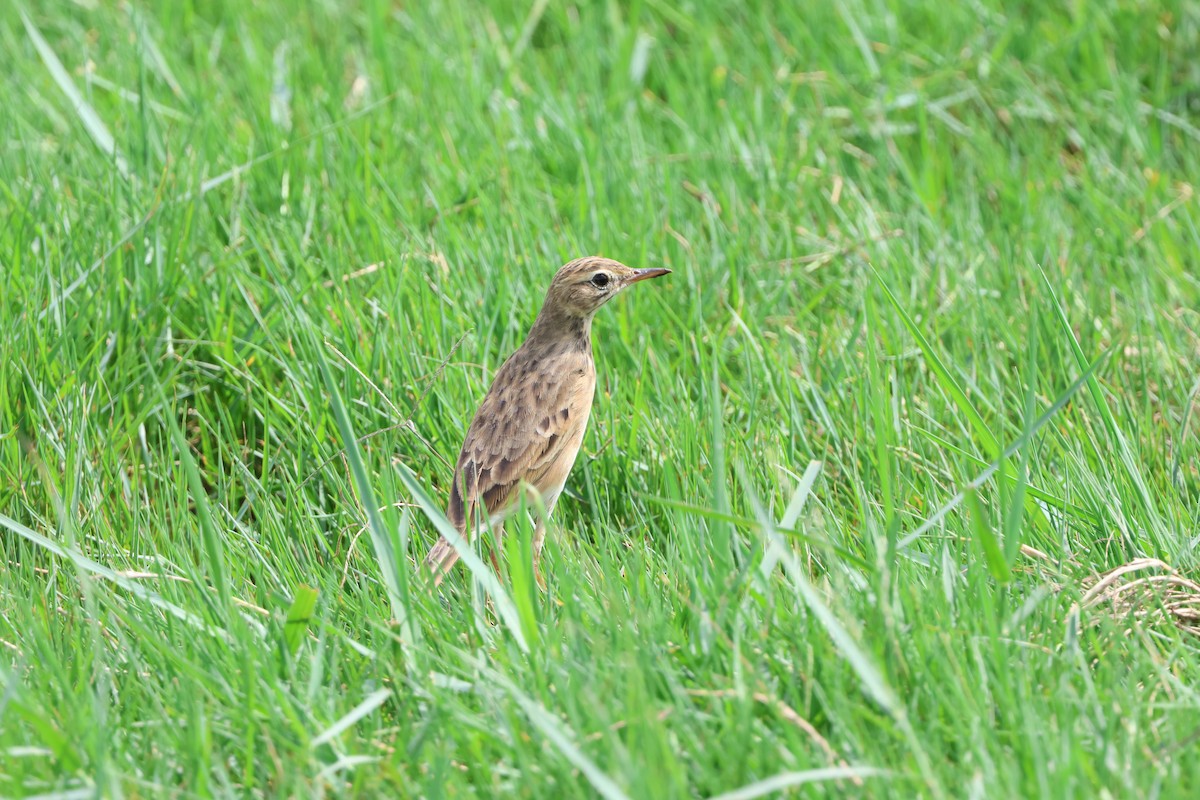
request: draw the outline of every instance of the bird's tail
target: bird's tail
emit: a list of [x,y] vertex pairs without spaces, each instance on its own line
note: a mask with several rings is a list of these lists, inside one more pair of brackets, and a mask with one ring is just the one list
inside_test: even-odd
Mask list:
[[433,578],[433,586],[438,586],[449,571],[459,559],[459,552],[443,537],[432,547],[426,557],[424,562]]

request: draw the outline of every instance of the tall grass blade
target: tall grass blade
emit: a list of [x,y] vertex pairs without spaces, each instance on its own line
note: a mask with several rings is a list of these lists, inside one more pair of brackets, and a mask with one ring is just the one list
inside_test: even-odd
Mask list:
[[900,540],[898,547],[906,547],[918,539],[936,525],[965,500],[967,491],[976,490],[985,484],[988,479],[1001,470],[1004,463],[1031,441],[1036,433],[1055,416],[1084,385],[1107,355],[1106,353],[1089,367],[1044,413],[1001,453],[999,459],[995,460],[961,490],[929,517],[917,529]]
[[408,492],[418,505],[426,517],[434,526],[437,533],[446,539],[458,553],[462,561],[474,578],[492,599],[498,616],[522,650],[528,652],[529,648],[522,626],[520,613],[495,574],[479,557],[466,539],[462,537],[437,506],[426,494],[413,474],[404,464],[397,464],[396,469]]
[[[1026,496],[1031,495],[1036,499],[1039,494],[1030,487],[1029,477],[1033,448],[1023,448],[1017,469],[1012,494],[1003,510],[1003,539],[1005,561],[1010,568],[1015,565],[1022,543],[1023,525],[1026,509]],[[1025,370],[1029,383],[1025,398],[1023,415],[1026,428],[1034,419],[1036,412],[1038,349],[1041,327],[1035,306],[1031,322]]]
[[395,553],[392,537],[384,524],[349,415],[334,381],[329,365],[322,348],[313,342],[312,347],[326,387],[333,415],[341,436],[343,446],[359,501],[367,518],[367,525],[375,555],[393,616],[405,641],[411,644],[417,643],[418,631],[411,622],[408,607],[407,569],[401,569],[400,559],[405,555]]
[[808,579],[804,565],[775,529],[769,514],[761,504],[743,467],[737,463],[736,468],[742,485],[760,523],[759,529],[765,540],[767,548],[783,566],[786,575],[797,593],[817,619],[859,677],[868,694],[892,716],[903,712],[900,702],[882,674],[859,644],[828,607]]
[[[1026,479],[1024,491],[1032,498],[1084,524],[1095,525],[1099,523],[1099,517],[1093,512],[1030,484]],[[972,462],[978,467],[987,467],[991,463],[968,451],[930,430],[914,425],[911,429],[945,450]]]
[[962,414],[967,418],[990,458],[997,459],[1001,449],[998,441],[981,415],[947,369],[917,324],[908,314],[877,271],[871,266],[871,272],[880,288],[923,354],[925,362],[933,372],[940,386],[951,398]]
[[[1094,373],[1089,370],[1087,384],[1089,393],[1112,444],[1116,448],[1120,462],[1146,510],[1154,531],[1154,545],[1162,556],[1165,549],[1165,532],[1153,493],[1147,485],[1137,462]],[[1045,271],[1040,270],[1044,284],[1049,294],[1061,329],[1079,368],[1084,369],[1088,362],[1063,308]]]
[[69,561],[79,569],[105,579],[140,599],[197,629],[211,635],[226,638],[228,632],[211,626],[198,616],[166,600],[156,593],[145,588],[138,583],[87,557],[73,547],[65,547],[4,514],[0,514],[0,525],[33,544],[62,559]]
[[932,765],[907,716],[906,708],[875,663],[851,633],[840,621],[808,579],[804,565],[776,531],[767,512],[742,466],[738,463],[737,468],[739,479],[761,525],[761,530],[767,541],[767,547],[775,552],[797,595],[815,617],[858,677],[864,689],[892,718],[903,731],[929,790],[936,797],[942,797],[942,790],[933,772]]
[[203,480],[185,437],[170,412],[160,385],[160,392],[167,426],[180,460],[198,518],[207,566],[206,571],[216,590],[219,605],[216,610],[219,619],[227,621],[231,598],[227,562],[222,535],[218,532]]
[[[728,513],[721,513],[715,510],[673,499],[657,496],[647,496],[648,501],[670,508],[698,516],[705,519],[719,520],[725,523],[747,530],[755,530],[762,526],[754,519]],[[849,564],[861,569],[868,569],[870,565],[863,557],[833,539],[816,535],[793,528],[785,528],[781,524],[773,527],[778,534],[827,549]]]
[[477,659],[468,657],[467,660],[491,682],[503,688],[518,705],[529,720],[571,764],[579,770],[599,795],[607,800],[628,800],[628,795],[584,753],[574,741],[574,735],[552,714],[539,703],[525,693],[508,678]]
[[378,709],[393,695],[393,689],[385,688],[374,691],[349,712],[329,726],[310,741],[310,748],[316,748],[331,741],[349,729],[358,722]]
[[782,773],[753,783],[734,790],[710,797],[710,800],[748,800],[784,792],[788,789],[806,784],[887,776],[891,775],[888,771],[873,767],[847,767],[820,768],[797,772]]
[[128,163],[119,151],[113,137],[95,109],[85,100],[66,69],[39,30],[22,8],[19,12],[30,39],[54,81],[66,97],[86,130],[100,150],[110,157],[123,178],[129,178]]
[[963,497],[969,510],[972,533],[983,554],[990,573],[995,580],[1002,584],[1008,583],[1011,579],[1011,571],[1002,551],[994,530],[990,526],[984,507],[975,489],[968,489]]
[[793,529],[799,520],[809,496],[822,469],[823,463],[818,460],[812,460],[807,466],[780,521],[779,527],[783,529]]
[[[779,528],[786,529],[793,529],[799,520],[804,507],[822,467],[822,462],[814,460],[809,463],[798,484],[780,521]],[[778,564],[778,553],[769,547],[760,565],[760,575],[766,579],[773,573]]]

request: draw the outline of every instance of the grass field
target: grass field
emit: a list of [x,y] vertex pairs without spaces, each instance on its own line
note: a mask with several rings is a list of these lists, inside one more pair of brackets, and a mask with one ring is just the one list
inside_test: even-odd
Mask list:
[[[1200,6],[1198,2],[989,3],[471,3],[21,0],[0,10],[0,797],[316,796],[738,798],[779,795],[934,798],[1200,797],[1200,584],[1200,380]],[[521,566],[530,528],[509,537],[506,575],[461,568],[432,596],[415,568],[433,538],[463,432],[494,371],[525,335],[556,267],[590,253],[674,271],[605,307],[593,331],[600,380],[591,425],[546,551],[547,592]]]

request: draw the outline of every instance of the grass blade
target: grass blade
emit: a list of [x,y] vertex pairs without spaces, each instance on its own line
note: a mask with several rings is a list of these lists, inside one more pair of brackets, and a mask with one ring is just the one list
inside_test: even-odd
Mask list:
[[[664,497],[652,495],[645,498],[652,502],[670,508],[696,515],[706,519],[719,520],[746,530],[757,530],[762,526],[756,520],[730,513],[722,513],[716,510]],[[861,569],[866,569],[870,566],[863,558],[832,539],[819,537],[794,528],[785,528],[781,526],[772,526],[777,533],[814,545],[827,548],[848,563]]]
[[1058,397],[1053,405],[1045,412],[1000,454],[999,458],[993,462],[933,514],[912,533],[900,540],[898,547],[906,547],[935,526],[949,513],[956,508],[965,500],[966,492],[977,489],[1001,469],[1006,460],[1010,458],[1031,441],[1034,435],[1057,414],[1082,387],[1104,359],[1103,355],[1085,371],[1063,394]]
[[297,587],[292,603],[289,608],[284,625],[284,634],[285,642],[290,653],[294,656],[302,643],[312,618],[315,609],[318,596],[318,590],[312,587],[302,585]]
[[[1029,477],[1033,448],[1024,448],[1017,469],[1011,497],[1005,502],[1005,483],[1000,483],[1003,514],[1002,528],[1005,562],[1010,569],[1015,564],[1022,544],[1023,525],[1026,509],[1026,496],[1032,494]],[[1031,325],[1025,370],[1030,379],[1025,398],[1023,417],[1026,427],[1034,418],[1036,410],[1038,345],[1040,330],[1040,321],[1035,309]]]
[[[202,477],[191,453],[190,447],[178,425],[170,413],[165,411],[164,416],[187,481],[198,519],[207,563],[207,573],[216,590],[219,603],[218,618],[227,622],[231,598],[227,564],[223,540],[217,529]],[[164,410],[169,408],[160,386],[160,394]]]
[[[961,413],[966,416],[977,436],[981,440],[984,452],[989,459],[999,462],[1001,474],[1006,481],[1013,482],[1017,479],[1010,465],[1000,455],[1001,448],[999,440],[987,425],[984,419],[958,384],[914,321],[907,313],[873,266],[872,273],[880,287],[923,354],[925,362],[934,373],[940,386],[951,398]],[[1044,510],[1035,503],[1032,498],[1027,498],[1027,508],[1034,517],[1035,523],[1048,529],[1049,521]]]
[[361,720],[375,711],[392,696],[393,690],[385,688],[377,690],[368,696],[350,711],[319,734],[310,741],[310,748],[316,748],[333,740]]
[[747,800],[781,792],[793,787],[811,783],[869,778],[891,775],[887,771],[872,767],[828,767],[796,772],[782,773],[722,794],[711,797],[710,800]]
[[[810,462],[801,478],[781,520],[779,527],[783,529],[792,529],[796,526],[804,507],[822,467],[822,462],[814,460]],[[760,573],[763,578],[769,578],[778,564],[777,554],[769,548],[760,565]]]
[[962,414],[967,418],[990,458],[997,459],[1001,449],[998,441],[981,415],[944,365],[934,349],[915,322],[908,314],[876,270],[871,266],[871,271],[883,293],[922,352],[925,362],[933,372],[940,386],[951,398]]
[[[1161,518],[1152,492],[1146,484],[1137,460],[1133,454],[1093,371],[1089,370],[1087,382],[1088,390],[1113,446],[1117,449],[1120,462],[1156,529],[1155,544],[1162,556],[1163,542]],[[1087,359],[1063,308],[1045,271],[1041,270],[1043,281],[1052,301],[1060,327],[1079,368],[1086,369]]]
[[19,10],[20,15],[30,39],[54,81],[69,101],[84,127],[98,147],[111,158],[121,176],[125,178],[129,177],[128,164],[120,153],[110,132],[96,111],[85,99],[71,78],[69,73],[31,19],[26,14],[23,8]]
[[408,492],[417,503],[428,520],[434,525],[436,532],[447,540],[457,552],[466,567],[492,599],[498,616],[523,651],[528,652],[529,647],[521,625],[521,616],[512,600],[505,591],[496,575],[479,557],[469,543],[458,532],[423,490],[411,471],[404,464],[397,464],[396,469]]
[[821,461],[813,460],[808,465],[800,480],[778,527],[785,529],[793,529],[798,521],[817,478],[821,471],[823,465]]
[[140,599],[197,629],[224,639],[228,632],[210,625],[198,616],[166,600],[156,593],[146,589],[135,581],[126,578],[110,568],[89,558],[72,547],[65,547],[4,514],[0,514],[0,527],[6,528],[22,538],[60,558],[70,561],[79,569],[105,579]]
[[848,629],[844,626],[808,579],[804,565],[776,531],[765,508],[761,503],[743,467],[738,463],[737,468],[739,479],[761,525],[761,531],[766,539],[768,549],[774,551],[797,595],[815,617],[858,677],[864,689],[892,718],[903,731],[929,790],[935,798],[943,795],[929,759],[907,716],[906,708],[889,684],[882,672]]
[[880,327],[871,293],[866,291],[863,304],[866,327],[864,338],[867,350],[866,355],[867,381],[863,391],[862,403],[866,406],[875,445],[875,468],[877,472],[878,494],[882,496],[883,519],[885,527],[890,530],[894,529],[897,466],[895,462],[894,429],[888,414],[891,398],[890,379],[881,371],[877,348],[877,340]]
[[809,582],[804,566],[775,529],[766,510],[761,504],[744,469],[738,463],[737,470],[741,482],[761,524],[759,530],[765,538],[767,548],[784,567],[784,571],[797,593],[817,619],[859,677],[868,694],[893,717],[904,712],[900,702],[882,674],[858,643],[824,602],[814,586]]
[[341,436],[343,446],[359,501],[367,518],[367,526],[393,616],[406,642],[413,643],[417,641],[417,630],[411,623],[408,609],[407,570],[402,570],[398,559],[405,554],[396,554],[392,539],[383,521],[348,412],[334,382],[332,374],[322,348],[313,343],[313,350],[325,384],[333,414]]
[[[1099,524],[1099,517],[1093,512],[1030,484],[1026,479],[1024,491],[1032,498],[1067,515],[1080,522],[1090,525]],[[990,462],[958,446],[934,432],[916,425],[911,425],[912,430],[928,439],[947,451],[970,461],[980,467],[988,467]]]
[[628,800],[628,795],[584,753],[573,741],[574,736],[559,720],[539,703],[527,695],[508,678],[473,657],[467,659],[493,683],[504,689],[520,707],[529,720],[571,764],[578,768],[599,795],[607,800]]
[[968,489],[965,494],[965,502],[970,512],[971,530],[984,555],[988,568],[994,579],[1003,584],[1007,584],[1011,579],[1011,571],[998,542],[994,531],[990,526],[986,513],[975,489]]

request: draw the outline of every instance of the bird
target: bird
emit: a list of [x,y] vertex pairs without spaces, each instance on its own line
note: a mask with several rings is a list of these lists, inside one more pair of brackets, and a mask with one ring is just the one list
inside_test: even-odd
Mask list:
[[[669,274],[669,269],[658,267],[636,269],[607,258],[592,255],[567,262],[554,275],[540,310],[523,344],[499,368],[468,429],[454,469],[446,517],[465,540],[482,528],[484,518],[491,527],[496,542],[502,541],[504,520],[521,506],[522,493],[529,486],[540,495],[544,514],[538,514],[532,542],[533,570],[540,587],[546,585],[539,568],[547,522],[581,448],[593,402],[596,378],[591,339],[591,322],[597,311],[611,299],[635,283]],[[437,587],[460,557],[458,551],[442,536],[427,554],[424,562]],[[492,565],[499,571],[494,551]]]

